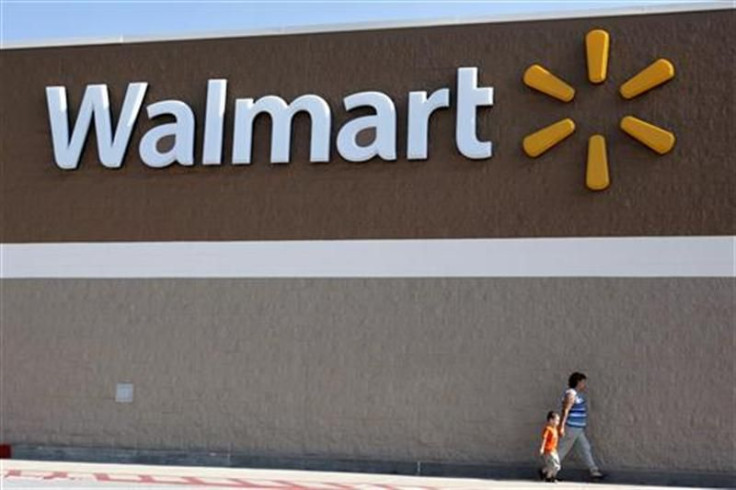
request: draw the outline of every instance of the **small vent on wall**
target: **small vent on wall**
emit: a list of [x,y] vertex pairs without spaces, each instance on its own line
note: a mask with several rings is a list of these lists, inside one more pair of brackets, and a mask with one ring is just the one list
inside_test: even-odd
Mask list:
[[119,383],[116,385],[115,400],[118,403],[132,403],[134,398],[134,388],[133,384],[129,383]]

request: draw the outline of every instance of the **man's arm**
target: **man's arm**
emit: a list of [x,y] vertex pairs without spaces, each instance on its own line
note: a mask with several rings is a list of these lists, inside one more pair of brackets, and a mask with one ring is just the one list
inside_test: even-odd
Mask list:
[[566,423],[569,413],[574,403],[575,397],[572,392],[568,392],[564,400],[562,410],[562,416],[560,424],[560,428],[559,432],[561,436],[564,436]]

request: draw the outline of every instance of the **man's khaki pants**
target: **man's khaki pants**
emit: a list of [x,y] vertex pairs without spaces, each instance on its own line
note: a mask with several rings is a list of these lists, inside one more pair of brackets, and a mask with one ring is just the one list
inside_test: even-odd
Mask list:
[[583,428],[568,427],[565,427],[565,434],[559,442],[558,451],[560,461],[563,461],[567,455],[574,446],[578,455],[591,473],[599,471],[593,458],[592,453],[591,446],[586,436]]

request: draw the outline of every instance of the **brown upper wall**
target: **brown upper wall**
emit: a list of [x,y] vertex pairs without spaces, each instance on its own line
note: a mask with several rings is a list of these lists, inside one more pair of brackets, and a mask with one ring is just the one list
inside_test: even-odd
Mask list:
[[[2,242],[307,239],[637,235],[736,235],[733,140],[734,130],[734,60],[736,56],[736,13],[725,11],[278,36],[77,47],[8,50],[0,52],[2,74],[1,157],[2,161]],[[129,81],[149,81],[149,89],[122,170],[107,170],[98,163],[94,138],[89,139],[78,171],[61,171],[54,163],[44,87],[66,85],[74,118],[86,84],[107,83],[116,116]],[[230,165],[234,98],[278,95],[290,100],[307,92],[325,97],[333,111],[332,161],[328,164],[309,163],[309,118],[299,115],[295,121],[290,165],[269,165],[270,121],[261,116],[256,123],[253,164],[248,167]],[[478,111],[478,135],[494,142],[493,158],[477,162],[462,157],[454,146],[455,109],[437,112],[431,120],[429,160],[408,162],[405,157],[407,92],[449,87],[454,108],[458,67],[479,67],[479,85],[495,88],[495,106]],[[334,146],[335,133],[350,116],[342,109],[342,97],[364,90],[381,90],[393,98],[398,111],[398,161],[351,163],[341,160]],[[146,168],[138,158],[138,142],[152,124],[145,119],[145,105],[172,97],[189,103],[197,116],[196,167]],[[200,164],[206,87],[208,78],[229,79],[223,166],[205,168]],[[618,120],[629,113],[673,131],[678,136],[674,151],[659,157],[618,130]],[[673,81],[632,101],[624,101],[616,91],[624,81],[661,56],[673,61],[677,75]],[[525,135],[568,115],[578,123],[576,134],[535,161],[522,154],[521,141]],[[583,38],[592,27],[610,31],[612,43],[608,80],[600,87],[587,83]],[[566,105],[526,88],[520,80],[527,66],[538,61],[578,89],[576,100]],[[584,181],[587,138],[596,132],[607,137],[612,187],[598,194],[585,190]]]

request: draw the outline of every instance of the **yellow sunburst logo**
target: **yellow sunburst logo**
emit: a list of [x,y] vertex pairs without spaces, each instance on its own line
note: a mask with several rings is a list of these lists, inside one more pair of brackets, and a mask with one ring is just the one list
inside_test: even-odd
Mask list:
[[[620,128],[627,134],[661,155],[668,153],[674,147],[675,137],[673,133],[629,114],[620,121]],[[674,78],[675,72],[673,64],[665,59],[659,59],[625,82],[620,88],[620,95],[626,99],[632,99]],[[597,29],[589,32],[585,37],[588,78],[591,83],[596,84],[604,83],[607,76],[610,37],[607,31]],[[586,185],[590,190],[599,191],[609,188],[610,182],[605,136],[598,134],[589,137],[586,173]],[[575,124],[572,119],[566,118],[526,136],[523,141],[523,149],[529,157],[538,157],[571,135],[575,130]],[[570,102],[575,97],[575,89],[543,67],[536,64],[529,67],[524,74],[523,81],[527,86],[563,102]]]

